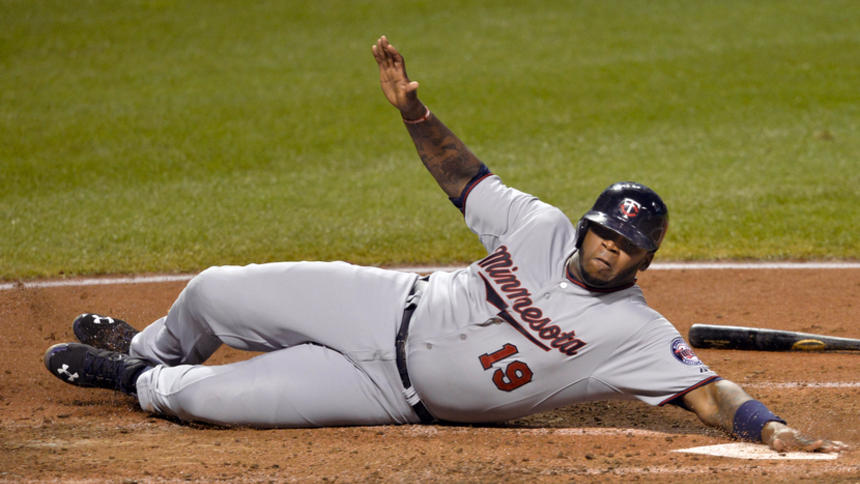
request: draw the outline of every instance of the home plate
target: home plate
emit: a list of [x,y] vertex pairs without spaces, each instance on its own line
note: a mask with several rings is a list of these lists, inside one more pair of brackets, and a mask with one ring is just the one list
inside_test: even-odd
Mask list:
[[839,454],[833,453],[791,452],[782,453],[772,450],[767,446],[762,444],[744,443],[730,443],[673,450],[672,452],[688,453],[726,457],[745,459],[802,460],[832,460],[837,458]]

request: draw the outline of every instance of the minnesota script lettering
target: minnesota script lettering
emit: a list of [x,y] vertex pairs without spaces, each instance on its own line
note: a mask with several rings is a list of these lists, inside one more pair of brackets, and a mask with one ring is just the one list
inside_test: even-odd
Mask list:
[[[545,316],[540,308],[534,305],[529,291],[513,273],[519,269],[514,264],[512,257],[506,246],[501,246],[477,264],[484,272],[480,274],[486,284],[488,301],[500,310],[499,316],[513,325],[532,342],[547,351],[554,348],[567,355],[572,356],[587,343],[576,337],[574,331],[565,332],[549,318]],[[493,281],[510,303],[510,307],[526,325],[521,324],[507,312],[509,306],[493,287],[487,277]]]

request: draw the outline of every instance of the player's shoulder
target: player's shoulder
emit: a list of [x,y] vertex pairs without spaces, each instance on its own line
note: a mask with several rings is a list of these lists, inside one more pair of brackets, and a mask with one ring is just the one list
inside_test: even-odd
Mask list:
[[537,198],[534,199],[535,209],[531,217],[532,220],[535,225],[543,225],[557,227],[571,227],[572,229],[573,224],[564,212],[556,206],[544,202]]
[[492,174],[488,174],[486,177],[481,179],[473,188],[468,198],[477,197],[495,199],[505,199],[522,203],[527,203],[536,205],[549,210],[553,209],[558,210],[557,208],[541,200],[538,196],[524,191],[518,188],[507,185],[498,175]]
[[479,198],[485,199],[532,200],[538,199],[537,197],[513,187],[509,186],[503,182],[499,176],[494,174],[489,174],[477,182],[472,189],[469,195],[469,200]]
[[507,185],[496,175],[489,175],[476,184],[468,196],[467,210],[473,207],[492,207],[497,211],[501,203],[522,214],[529,214],[531,219],[556,221],[563,220],[569,222],[567,216],[557,207],[542,200],[537,196]]
[[665,317],[652,307],[648,305],[641,288],[636,283],[630,287],[616,291],[600,295],[602,302],[606,308],[610,309],[617,318],[627,321],[636,325],[642,325],[651,323],[662,320],[668,322]]

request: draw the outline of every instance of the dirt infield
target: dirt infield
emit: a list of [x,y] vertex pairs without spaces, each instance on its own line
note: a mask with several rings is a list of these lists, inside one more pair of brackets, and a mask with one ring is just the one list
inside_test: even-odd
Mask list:
[[[139,327],[165,313],[185,282],[16,289],[0,291],[0,357],[4,367],[0,376],[0,481],[159,482],[163,481],[438,482],[481,482],[662,481],[695,479],[700,482],[797,481],[820,482],[860,482],[860,353],[782,353],[699,350],[698,355],[722,376],[740,384],[798,429],[848,443],[852,448],[834,460],[749,460],[671,452],[683,448],[733,442],[726,434],[703,427],[693,415],[677,408],[654,408],[632,401],[582,404],[495,426],[395,426],[284,430],[229,429],[176,423],[138,411],[133,398],[102,390],[87,390],[64,385],[48,374],[41,361],[44,350],[53,343],[74,340],[70,321],[83,310],[120,316]],[[752,325],[858,338],[860,270],[680,270],[644,272],[640,281],[650,304],[674,322],[683,335],[694,322]],[[222,348],[212,361],[220,363],[248,356]]]

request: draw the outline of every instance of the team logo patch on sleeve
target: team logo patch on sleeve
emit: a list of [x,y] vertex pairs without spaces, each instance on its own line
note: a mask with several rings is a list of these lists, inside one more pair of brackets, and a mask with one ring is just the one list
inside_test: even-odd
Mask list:
[[671,350],[676,359],[685,364],[693,366],[703,365],[703,363],[695,354],[686,342],[682,337],[676,337],[671,344]]

